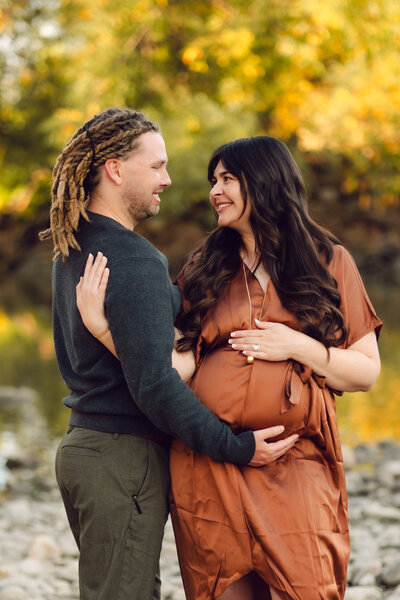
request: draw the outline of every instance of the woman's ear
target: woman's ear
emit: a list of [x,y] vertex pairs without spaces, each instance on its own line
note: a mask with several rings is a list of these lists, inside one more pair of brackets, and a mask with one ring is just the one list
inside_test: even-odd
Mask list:
[[116,185],[121,185],[122,181],[121,164],[120,160],[117,158],[110,158],[105,161],[104,166],[105,173],[108,178]]

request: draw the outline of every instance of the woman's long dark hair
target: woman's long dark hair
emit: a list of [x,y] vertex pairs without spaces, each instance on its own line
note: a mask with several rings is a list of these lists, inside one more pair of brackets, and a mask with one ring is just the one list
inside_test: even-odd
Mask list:
[[[208,165],[208,180],[212,182],[217,164],[221,161],[225,169],[238,178],[245,206],[250,202],[251,208],[250,224],[256,241],[256,250],[276,289],[283,306],[296,315],[305,333],[321,342],[327,347],[341,345],[346,338],[347,332],[340,306],[340,297],[336,282],[327,269],[333,255],[333,244],[340,243],[332,234],[314,222],[308,214],[305,187],[301,174],[288,148],[280,141],[271,137],[260,136],[236,140],[220,147],[213,154]],[[235,277],[241,265],[240,249],[244,248],[240,234],[228,227],[217,227],[186,264],[182,275],[185,306],[176,323],[184,335],[177,346],[180,351],[195,347],[201,328],[201,320],[209,309],[214,306],[222,296],[227,283]]]

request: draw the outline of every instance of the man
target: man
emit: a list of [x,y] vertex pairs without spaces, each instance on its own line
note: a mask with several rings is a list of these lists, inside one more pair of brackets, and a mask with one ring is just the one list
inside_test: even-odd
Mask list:
[[[71,393],[63,401],[71,410],[70,425],[57,453],[56,474],[71,528],[80,549],[79,575],[81,600],[148,600],[160,598],[158,563],[164,527],[168,511],[168,436],[179,436],[194,450],[209,454],[213,459],[257,466],[269,462],[287,450],[295,440],[266,444],[264,440],[278,433],[278,428],[236,435],[198,400],[170,365],[174,339],[173,323],[180,306],[179,292],[169,279],[165,257],[133,229],[138,222],[158,213],[161,193],[171,182],[166,169],[167,157],[164,142],[157,125],[134,110],[111,108],[95,116],[76,132],[58,159],[53,172],[51,227],[41,237],[53,237],[56,261],[53,272],[53,320],[55,345],[60,371]],[[75,289],[89,253],[96,254],[100,250],[107,256],[111,274],[106,299],[106,313],[119,361],[85,328],[76,306]]]

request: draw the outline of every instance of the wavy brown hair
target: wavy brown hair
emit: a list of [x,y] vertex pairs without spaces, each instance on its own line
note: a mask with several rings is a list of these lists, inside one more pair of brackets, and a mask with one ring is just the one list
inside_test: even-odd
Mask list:
[[53,238],[55,259],[61,256],[64,261],[69,255],[70,249],[81,250],[74,234],[77,230],[80,217],[89,220],[86,210],[90,198],[90,194],[99,182],[99,168],[108,158],[122,158],[137,147],[139,136],[149,131],[160,131],[157,124],[145,118],[143,114],[132,109],[112,107],[96,115],[81,127],[73,136],[57,159],[52,174],[52,201],[50,211],[50,227],[38,235],[41,240]]
[[[333,245],[339,243],[335,236],[314,222],[308,214],[305,186],[299,170],[288,148],[280,141],[271,137],[259,136],[237,140],[219,147],[213,154],[208,165],[208,180],[212,182],[217,164],[221,161],[225,169],[239,180],[244,203],[244,211],[248,201],[251,206],[250,224],[254,235],[259,259],[271,278],[283,306],[296,315],[305,333],[321,342],[327,347],[341,345],[347,337],[346,326],[340,308],[341,299],[336,282],[327,268],[333,256]],[[228,227],[219,227],[212,232],[184,266],[180,278],[183,285],[184,309],[179,316],[176,324],[184,335],[178,343],[178,350],[183,351],[195,347],[201,330],[202,319],[223,295],[227,283],[234,278],[241,266],[240,250],[244,248],[240,234]]]

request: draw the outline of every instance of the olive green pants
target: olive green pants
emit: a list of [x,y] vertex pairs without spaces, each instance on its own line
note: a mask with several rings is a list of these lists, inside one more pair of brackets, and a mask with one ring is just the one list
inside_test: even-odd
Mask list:
[[56,475],[71,529],[80,551],[79,568],[80,600],[160,600],[159,559],[165,523],[168,515],[168,505],[167,498],[169,487],[168,449],[160,444],[134,435],[114,434],[74,427],[69,429],[59,445],[56,458]]

